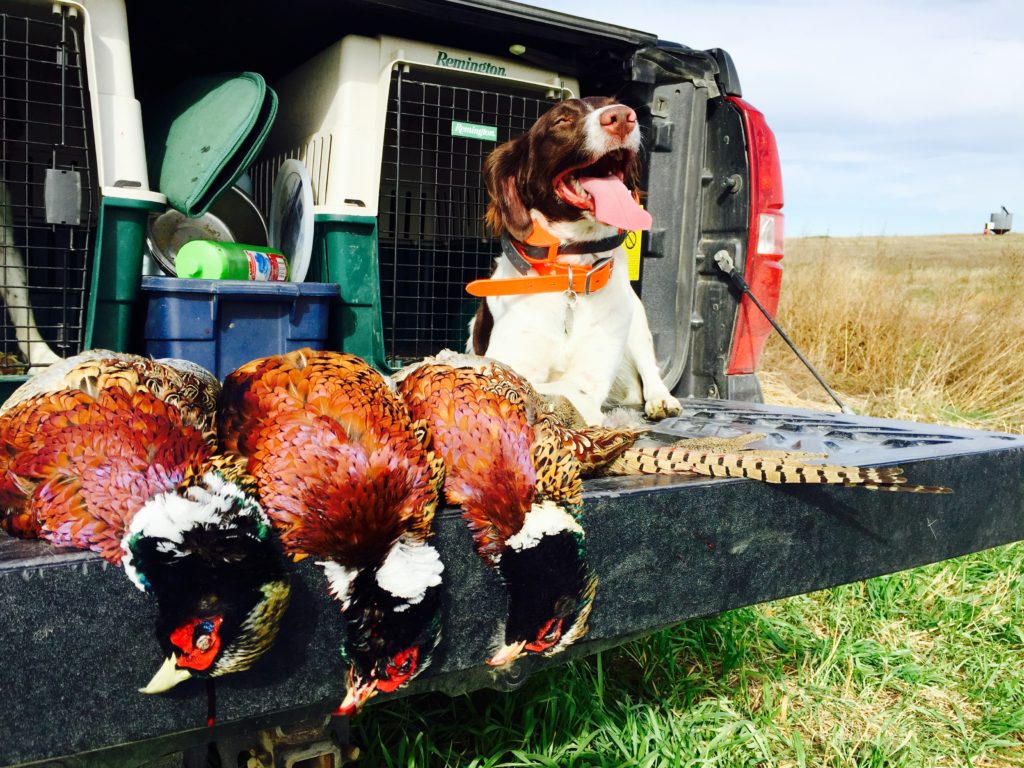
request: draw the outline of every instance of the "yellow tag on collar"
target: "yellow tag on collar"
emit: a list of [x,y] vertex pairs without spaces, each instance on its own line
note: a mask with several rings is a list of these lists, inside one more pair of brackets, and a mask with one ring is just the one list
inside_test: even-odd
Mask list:
[[629,281],[637,281],[640,277],[642,231],[628,231],[622,246],[625,251],[627,256]]

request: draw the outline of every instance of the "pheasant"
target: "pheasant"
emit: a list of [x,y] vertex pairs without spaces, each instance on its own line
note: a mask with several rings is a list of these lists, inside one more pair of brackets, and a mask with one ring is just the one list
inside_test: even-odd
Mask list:
[[683,439],[668,445],[639,447],[635,444],[651,427],[635,425],[636,417],[629,412],[607,416],[606,422],[623,421],[623,425],[612,427],[590,427],[566,398],[559,396],[542,396],[524,379],[517,386],[518,393],[532,408],[546,415],[549,428],[576,454],[584,478],[607,475],[666,474],[691,474],[715,477],[747,478],[771,484],[833,484],[889,492],[944,494],[953,493],[949,487],[908,484],[901,467],[863,467],[814,463],[827,458],[827,454],[809,452],[751,448],[750,444],[766,438],[763,433],[749,433],[730,438],[707,437]]
[[10,535],[47,540],[55,545],[95,551],[108,562],[121,565],[133,584],[158,599],[157,635],[167,660],[142,692],[158,694],[191,677],[212,679],[249,668],[273,644],[291,593],[280,549],[240,461],[214,452],[214,405],[219,384],[207,371],[184,361],[156,362],[132,355],[93,350],[53,365],[19,388],[0,410],[0,524]]
[[332,595],[340,601],[347,628],[342,654],[348,663],[346,695],[337,714],[355,714],[373,694],[398,690],[427,668],[440,639],[440,596],[443,565],[435,548],[428,541],[443,481],[443,463],[431,450],[429,433],[422,423],[413,422],[383,376],[352,355],[303,349],[289,354],[255,360],[227,376],[221,396],[218,427],[222,446],[245,457],[258,485],[260,496],[287,553],[297,560],[313,555],[324,568]]
[[[584,635],[598,581],[587,564],[584,531],[578,519],[582,506],[582,460],[601,454],[610,461],[618,449],[606,433],[591,441],[564,425],[528,383],[504,365],[485,358],[446,352],[401,370],[394,378],[413,418],[426,421],[446,468],[444,491],[449,503],[460,505],[474,536],[479,557],[499,572],[508,589],[508,616],[504,631],[504,644],[488,661],[501,667],[528,653],[556,654]],[[623,449],[635,438],[626,438]]]

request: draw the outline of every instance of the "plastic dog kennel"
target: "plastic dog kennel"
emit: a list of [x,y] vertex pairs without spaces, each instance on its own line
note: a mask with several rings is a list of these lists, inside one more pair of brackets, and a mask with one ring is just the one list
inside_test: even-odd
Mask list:
[[0,321],[0,398],[25,380],[29,351],[37,357],[38,341],[28,346],[29,333],[35,332],[57,356],[66,357],[93,345],[125,350],[129,344],[138,289],[145,221],[149,211],[162,208],[163,197],[148,191],[140,111],[134,96],[124,6],[119,0],[92,0],[84,3],[20,2],[6,4],[0,18],[0,227],[0,291],[6,303]]
[[310,279],[334,282],[341,285],[341,303],[332,320],[332,346],[361,356],[385,370],[449,347],[463,347],[476,303],[465,292],[466,283],[489,273],[499,245],[483,228],[486,195],[482,175],[483,160],[496,145],[522,133],[556,101],[579,93],[575,80],[517,62],[395,38],[348,36],[275,83],[282,106],[263,158],[253,170],[256,200],[265,209],[276,170],[286,158],[300,158],[310,171],[314,194],[317,233]]

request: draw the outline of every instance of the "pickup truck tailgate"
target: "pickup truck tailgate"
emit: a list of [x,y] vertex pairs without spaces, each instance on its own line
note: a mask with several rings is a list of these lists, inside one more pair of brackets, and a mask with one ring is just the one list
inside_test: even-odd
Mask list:
[[[858,488],[768,485],[746,480],[653,476],[588,480],[584,516],[590,562],[600,579],[587,637],[554,659],[528,658],[498,675],[485,664],[506,599],[495,573],[480,563],[458,509],[448,509],[438,516],[436,542],[446,565],[447,609],[444,640],[436,662],[408,691],[463,691],[485,686],[513,688],[533,671],[687,619],[876,576],[1024,539],[1024,437],[938,426],[713,400],[686,400],[681,417],[658,424],[651,438],[662,443],[690,436],[730,437],[751,432],[765,433],[762,446],[829,453],[829,463],[903,466],[910,483],[952,486],[952,495],[871,492]],[[138,694],[161,659],[151,631],[156,606],[120,573],[89,553],[59,551],[45,544],[0,538],[0,646],[5,652],[0,674],[0,708],[9,715],[0,748],[0,765],[16,764],[169,736],[180,749],[240,728],[259,727],[305,713],[330,711],[342,697],[343,675],[338,649],[342,629],[339,611],[327,596],[322,571],[308,560],[296,565],[294,598],[275,648],[252,670],[217,683],[219,725],[205,729],[206,699],[202,683],[191,681],[162,696]]]

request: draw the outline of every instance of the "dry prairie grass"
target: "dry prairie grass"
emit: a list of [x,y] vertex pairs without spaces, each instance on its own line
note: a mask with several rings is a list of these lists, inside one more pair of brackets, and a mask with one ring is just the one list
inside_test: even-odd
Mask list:
[[[1014,432],[1024,432],[1024,388],[1019,380],[1024,369],[1024,235],[999,236],[957,235],[920,237],[802,238],[787,242],[786,269],[778,318],[781,325],[828,381],[858,413]],[[780,339],[774,336],[769,340],[762,366],[767,401],[829,408],[831,402]]]

